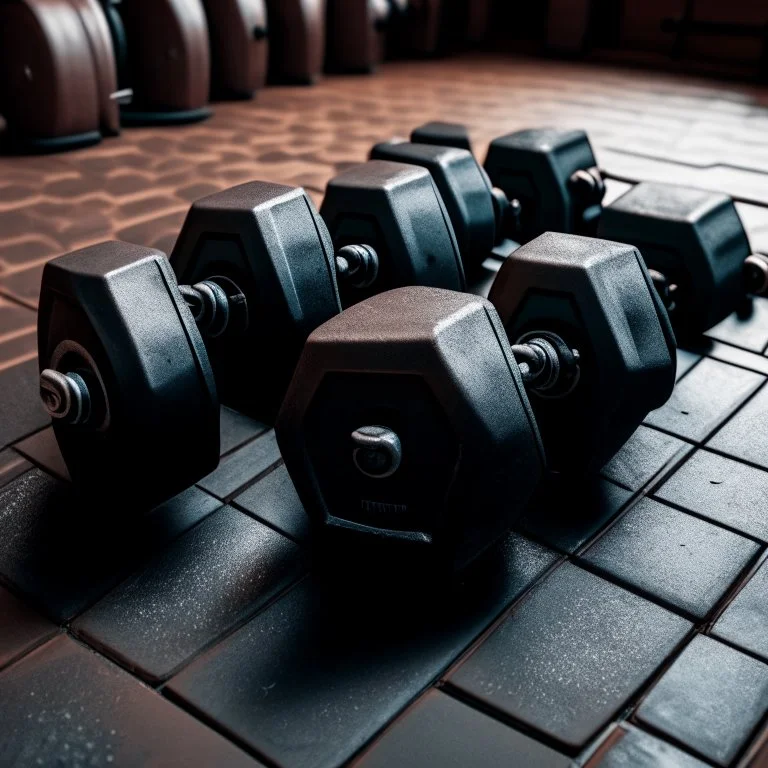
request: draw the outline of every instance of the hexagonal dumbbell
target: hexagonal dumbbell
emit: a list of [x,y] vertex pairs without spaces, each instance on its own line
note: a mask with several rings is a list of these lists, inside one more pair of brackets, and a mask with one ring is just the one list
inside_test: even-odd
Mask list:
[[[517,131],[496,139],[490,144],[484,167],[493,186],[501,190],[508,199],[518,218],[515,239],[523,243],[547,231],[594,235],[602,208],[605,186],[586,133],[580,130],[564,130],[544,128]],[[442,146],[448,138],[453,146],[471,147],[466,127],[456,124],[432,123],[419,127],[412,133],[411,141]]]
[[711,327],[734,311],[749,293],[760,294],[768,291],[768,258],[761,254],[753,254],[741,221],[732,199],[725,194],[669,184],[644,182],[635,186],[604,210],[597,233],[602,237],[632,244],[639,248],[678,333],[685,335],[699,333]]
[[474,558],[520,514],[543,473],[543,452],[523,383],[496,313],[487,301],[465,294],[433,288],[410,287],[387,292],[359,303],[317,329],[309,338],[276,425],[279,446],[303,503],[315,522],[332,528],[394,539],[418,549],[437,549],[457,567]]
[[327,225],[334,246],[337,250],[354,243],[364,243],[376,252],[379,264],[376,278],[363,285],[350,280],[340,281],[342,304],[346,306],[385,290],[408,285],[419,285],[460,290],[465,289],[465,277],[458,243],[441,195],[427,169],[401,163],[375,160],[351,166],[328,182],[320,212]]
[[38,321],[38,341],[41,397],[53,421],[54,433],[73,481],[93,497],[109,498],[111,503],[148,508],[176,494],[213,470],[219,459],[219,408],[214,379],[200,332],[224,335],[245,320],[239,291],[225,280],[211,280],[179,289],[165,255],[156,250],[119,242],[105,242],[47,262],[43,273]]
[[674,387],[674,339],[666,315],[637,251],[630,246],[567,235],[546,234],[519,250],[504,263],[490,301],[441,289],[403,288],[365,300],[324,324],[309,337],[277,421],[277,437],[286,465],[312,521],[330,533],[382,542],[394,541],[460,568],[488,547],[521,514],[543,475],[545,465],[539,428],[551,469],[583,471],[601,466],[624,442],[648,412],[664,403]]
[[516,234],[516,210],[511,207],[506,195],[497,188],[493,188],[487,174],[471,152],[463,148],[411,142],[393,141],[375,145],[370,154],[370,158],[412,164],[428,169],[443,199],[459,244],[465,270],[470,275],[475,273],[489,255],[494,254],[503,259],[518,245],[508,239]]
[[180,282],[195,283],[211,274],[223,275],[241,287],[248,300],[249,324],[241,336],[206,338],[206,346],[215,372],[217,386],[222,402],[267,422],[273,420],[292,373],[305,339],[314,328],[340,311],[333,247],[324,224],[311,200],[303,189],[264,182],[249,182],[200,199],[191,206],[170,258],[171,264]]
[[500,268],[488,297],[498,311],[510,342],[517,345],[545,332],[563,340],[568,348],[578,350],[578,382],[564,396],[559,389],[549,390],[535,389],[531,400],[551,466],[561,472],[595,470],[602,466],[626,441],[650,411],[663,405],[671,394],[675,378],[675,339],[668,316],[639,253],[633,246],[581,236],[545,233],[516,251]]
[[441,200],[427,170],[393,163],[367,163],[349,169],[329,182],[322,209],[334,240],[304,189],[259,182],[247,183],[201,199],[192,205],[170,259],[180,281],[194,283],[211,274],[224,275],[241,287],[248,300],[250,321],[243,338],[206,338],[222,402],[269,422],[273,421],[306,338],[312,330],[350,304],[388,288],[420,283],[460,289],[464,284],[455,237]]

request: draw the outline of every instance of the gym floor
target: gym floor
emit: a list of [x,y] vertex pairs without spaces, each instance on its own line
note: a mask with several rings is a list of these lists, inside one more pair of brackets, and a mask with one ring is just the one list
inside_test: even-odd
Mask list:
[[[0,533],[0,579],[48,617],[32,620],[26,607],[12,603],[31,635],[22,651],[49,640],[59,627],[155,686],[166,685],[162,693],[268,764],[335,765],[348,759],[421,690],[430,685],[510,602],[558,564],[562,565],[525,604],[517,624],[536,638],[536,606],[544,599],[549,607],[582,598],[596,609],[584,621],[592,621],[598,668],[565,668],[574,660],[563,653],[563,674],[579,681],[607,671],[610,680],[592,689],[595,708],[638,698],[646,677],[694,631],[710,633],[713,619],[764,558],[768,527],[764,521],[768,460],[764,447],[746,448],[751,430],[766,432],[765,378],[768,373],[768,300],[757,300],[749,316],[728,319],[711,331],[701,348],[680,354],[681,385],[669,405],[652,415],[636,440],[606,469],[610,499],[600,498],[601,518],[580,540],[548,539],[532,524],[525,530],[539,545],[516,536],[508,546],[520,565],[493,596],[466,591],[461,622],[418,631],[419,650],[405,630],[421,621],[421,605],[398,612],[382,604],[383,617],[358,616],[359,605],[334,606],[350,646],[332,652],[323,621],[312,612],[317,588],[305,581],[270,607],[270,617],[227,635],[257,611],[246,586],[215,581],[238,558],[248,566],[249,552],[265,547],[275,583],[260,587],[260,607],[295,581],[300,570],[293,552],[307,534],[301,523],[266,509],[255,489],[279,495],[287,487],[271,431],[233,413],[224,413],[224,463],[186,502],[191,510],[174,531],[141,528],[128,537],[140,554],[115,567],[96,530],[73,531],[50,515],[59,491],[33,464],[58,477],[65,473],[37,398],[35,314],[43,264],[59,254],[113,237],[170,251],[192,200],[254,178],[304,186],[319,204],[326,182],[344,166],[365,160],[371,145],[432,119],[468,123],[478,157],[493,137],[519,128],[549,125],[587,129],[600,165],[610,176],[607,203],[638,180],[668,181],[724,191],[736,198],[754,250],[768,251],[768,87],[554,61],[470,55],[445,60],[388,64],[374,77],[328,77],[314,88],[267,88],[252,102],[218,103],[210,121],[185,127],[133,129],[90,149],[49,156],[0,158],[0,522],[8,511],[8,530]],[[625,595],[650,594],[649,606],[677,604],[677,614],[645,612],[643,644],[628,643],[627,613],[611,625],[617,582],[632,581],[615,562],[589,566],[583,548],[618,509],[650,490],[694,521],[715,520],[718,540],[691,534],[697,562],[722,588],[710,606],[682,606],[641,573]],[[681,736],[668,739],[711,764],[752,759],[766,723],[757,703],[752,711],[739,710],[740,740],[723,760]],[[555,703],[548,726],[532,734],[552,766],[582,752],[593,725],[603,727],[598,711],[579,734],[559,734]],[[270,712],[261,699],[247,711],[237,687],[242,659],[250,659],[248,686],[264,683],[264,702],[273,671],[284,682],[280,712]],[[471,716],[495,708],[490,689],[470,680],[472,663],[449,673],[450,701],[482,700]],[[138,715],[120,734],[143,742],[154,756],[169,748]],[[188,545],[166,550],[166,559],[138,572],[150,549],[142,537],[167,543],[184,531]],[[188,719],[179,722],[206,756],[233,764],[235,755],[199,736]],[[202,628],[178,617],[188,587],[201,593]],[[232,552],[200,555],[200,540],[216,535],[231,542]],[[15,663],[18,690],[38,690],[26,657]],[[79,651],[58,639],[36,653],[70,661]],[[524,718],[513,711],[483,723],[466,720],[467,733],[482,740],[487,723]],[[725,498],[715,496],[713,473],[737,478],[738,488]],[[170,633],[125,640],[145,617]],[[348,637],[365,622],[381,638],[359,647]],[[268,524],[262,533],[241,530],[237,509]],[[398,764],[385,737],[369,765]],[[490,642],[472,660],[492,667],[500,644]],[[517,659],[536,684],[544,657]],[[282,673],[311,649],[319,666]],[[281,647],[274,638],[274,626],[293,627],[291,643]],[[352,670],[367,655],[378,660],[366,679]],[[706,450],[699,450],[728,418],[729,433]],[[689,629],[660,626],[679,613],[690,619]],[[72,624],[68,624],[131,572],[133,576]],[[622,651],[600,650],[601,626]],[[164,643],[178,643],[178,658],[158,658]],[[88,691],[98,673],[84,670],[78,684]],[[226,635],[227,650],[198,655]],[[206,613],[221,592],[227,611]],[[0,585],[0,618],[12,601]],[[653,517],[653,500],[634,507]],[[465,716],[446,711],[442,725]],[[691,403],[704,407],[684,422]],[[162,586],[168,574],[179,576],[172,587]],[[147,597],[166,589],[157,606]],[[611,574],[603,581],[592,574],[602,568]],[[223,500],[235,506],[210,514]],[[744,680],[763,680],[762,668]],[[620,538],[628,532],[615,525],[611,533]],[[664,553],[650,551],[646,566]],[[509,648],[526,639],[510,635]],[[409,719],[398,721],[406,738]],[[121,717],[102,701],[108,716]],[[269,534],[282,540],[265,546]],[[527,681],[517,680],[524,698]]]

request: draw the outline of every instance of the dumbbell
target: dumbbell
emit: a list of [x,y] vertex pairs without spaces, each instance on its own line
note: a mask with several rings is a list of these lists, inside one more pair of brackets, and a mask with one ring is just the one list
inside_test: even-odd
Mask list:
[[250,323],[243,339],[210,338],[205,341],[216,374],[217,386],[222,402],[267,422],[273,422],[304,342],[311,331],[349,305],[381,291],[413,283],[464,290],[464,279],[457,244],[440,196],[427,170],[401,164],[378,162],[355,165],[328,182],[320,216],[303,189],[253,182],[214,194],[193,203],[170,258],[180,282],[194,284],[211,274],[227,276],[249,296]]
[[325,67],[330,72],[371,73],[377,68],[383,58],[385,43],[385,34],[390,18],[391,11],[388,0],[327,0],[327,35]]
[[98,143],[103,135],[117,135],[120,129],[118,101],[124,95],[117,91],[116,61],[106,20],[97,0],[21,0],[0,4],[0,110],[7,122],[9,139],[14,146],[37,151],[58,151]]
[[267,73],[268,49],[268,32],[265,0],[203,0],[207,20],[211,59],[211,96],[219,98],[248,98],[265,85]]
[[148,509],[181,491],[216,468],[219,452],[219,408],[213,375],[201,337],[242,333],[248,322],[247,299],[229,279],[214,275],[194,286],[177,286],[168,261],[160,251],[121,242],[106,242],[65,255],[46,263],[42,278],[38,324],[38,344],[41,398],[52,419],[54,433],[72,480],[92,498],[108,498],[110,505]]
[[725,194],[669,184],[642,182],[631,189],[604,210],[598,229],[598,236],[632,244],[639,248],[679,335],[685,336],[703,332],[734,312],[749,294],[765,294],[768,290],[768,258],[762,254],[752,253],[749,242],[733,200]]
[[455,145],[436,145],[393,140],[375,145],[370,153],[370,158],[412,164],[428,169],[443,199],[459,244],[464,268],[468,274],[473,275],[491,254],[503,259],[518,245],[510,239],[518,233],[519,208],[512,205],[501,190],[492,186],[487,174],[469,150]]
[[212,111],[207,107],[210,89],[210,52],[207,20],[201,0],[100,0],[110,30],[116,57],[119,88],[132,94],[130,102],[124,103],[121,110],[122,121],[127,124],[176,124],[200,121],[210,116]]
[[[496,139],[490,144],[484,166],[493,187],[500,189],[508,199],[517,217],[515,240],[526,242],[544,232],[553,231],[591,236],[596,233],[605,191],[605,185],[585,131],[544,128],[517,131]],[[432,122],[417,128],[410,137],[413,142],[461,148],[472,151],[467,128],[458,124]]]
[[266,0],[270,40],[268,72],[270,81],[303,84],[314,84],[322,74],[326,43],[326,0]]
[[290,475],[312,522],[328,535],[383,543],[400,542],[404,547],[461,568],[488,547],[521,514],[545,472],[545,451],[549,468],[570,475],[597,470],[625,442],[649,411],[661,406],[671,394],[675,375],[675,340],[666,314],[638,251],[632,246],[573,235],[546,233],[520,248],[504,262],[488,300],[444,289],[409,287],[386,292],[357,304],[325,323],[309,336],[276,423],[277,440]]

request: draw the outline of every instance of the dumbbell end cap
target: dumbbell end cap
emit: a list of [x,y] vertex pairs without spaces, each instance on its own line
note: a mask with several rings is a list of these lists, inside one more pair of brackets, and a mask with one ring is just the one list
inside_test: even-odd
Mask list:
[[747,292],[754,294],[763,295],[768,293],[768,256],[763,254],[755,253],[746,258],[744,264],[744,270]]

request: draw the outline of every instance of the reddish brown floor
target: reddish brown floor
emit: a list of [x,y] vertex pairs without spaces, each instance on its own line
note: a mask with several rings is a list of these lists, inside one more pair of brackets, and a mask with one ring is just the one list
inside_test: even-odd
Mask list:
[[[537,60],[476,56],[432,62],[389,64],[375,77],[330,77],[314,88],[268,88],[252,102],[218,103],[212,120],[188,127],[132,129],[89,149],[51,156],[0,158],[0,370],[34,356],[34,313],[42,267],[50,257],[112,237],[170,250],[189,204],[198,197],[248,180],[263,179],[306,186],[318,200],[328,179],[346,164],[363,160],[372,143],[407,131],[424,120],[442,119],[469,123],[479,153],[495,135],[518,128],[545,125],[587,128],[602,166],[619,177],[678,181],[719,189],[768,206],[768,90],[662,74]],[[745,210],[754,245],[768,238],[768,221],[759,208]]]

